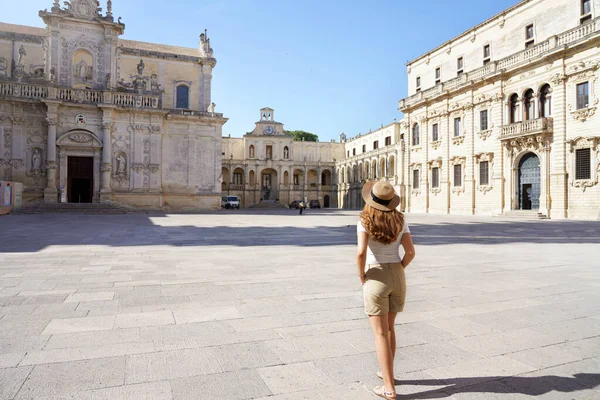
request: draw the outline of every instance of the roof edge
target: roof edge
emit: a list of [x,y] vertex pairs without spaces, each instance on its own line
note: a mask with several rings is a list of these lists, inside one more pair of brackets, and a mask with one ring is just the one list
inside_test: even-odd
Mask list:
[[481,23],[469,29],[436,47],[428,52],[424,53],[412,60],[406,63],[405,66],[409,66],[413,64],[427,56],[441,49],[451,43],[488,24],[505,15],[535,0],[521,0],[516,4],[504,10]]

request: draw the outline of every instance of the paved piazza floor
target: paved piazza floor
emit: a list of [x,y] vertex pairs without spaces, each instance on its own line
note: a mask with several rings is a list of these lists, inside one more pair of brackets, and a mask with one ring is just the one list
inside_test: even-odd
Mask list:
[[[121,216],[63,215],[17,215],[0,217],[0,399],[133,399],[146,400],[191,399],[205,400],[246,399],[372,399],[369,389],[378,383],[372,334],[361,307],[361,293],[354,263],[356,212],[312,211],[301,217],[290,211],[240,211],[191,215],[132,214]],[[600,399],[600,222],[553,221],[519,222],[488,218],[408,215],[417,248],[417,258],[408,270],[409,295],[405,312],[399,316],[396,368],[398,399]]]

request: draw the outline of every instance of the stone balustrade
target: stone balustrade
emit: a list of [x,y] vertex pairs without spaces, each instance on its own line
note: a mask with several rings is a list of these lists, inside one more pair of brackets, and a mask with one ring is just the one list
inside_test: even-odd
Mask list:
[[500,139],[507,139],[524,136],[548,132],[552,131],[552,118],[538,118],[538,119],[523,121],[506,125],[501,128],[501,134]]
[[112,91],[105,91],[86,89],[62,88],[40,84],[34,84],[11,82],[0,82],[0,97],[10,97],[17,100],[21,99],[26,100],[55,100],[68,103],[95,104],[107,104],[127,108],[146,108],[157,109],[161,108],[161,94],[149,94],[127,93]]
[[432,100],[442,94],[454,91],[469,85],[476,81],[482,80],[513,68],[517,68],[539,57],[556,49],[562,49],[566,46],[572,45],[587,38],[587,37],[600,31],[600,16],[598,18],[558,35],[553,36],[542,42],[529,48],[513,54],[500,60],[496,61],[447,81],[440,83],[433,87],[417,93],[399,101],[399,110],[406,110],[424,101]]

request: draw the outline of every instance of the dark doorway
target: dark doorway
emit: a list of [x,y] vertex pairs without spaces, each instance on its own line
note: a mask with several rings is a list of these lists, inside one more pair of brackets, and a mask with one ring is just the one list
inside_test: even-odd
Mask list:
[[67,187],[68,203],[92,203],[93,199],[93,157],[74,157],[68,156],[68,180]]
[[540,170],[539,159],[534,153],[529,153],[524,155],[520,162],[519,167],[519,208],[522,210],[535,210],[539,209],[540,190]]
[[327,195],[325,195],[324,198],[324,208],[329,208],[330,206],[330,197]]

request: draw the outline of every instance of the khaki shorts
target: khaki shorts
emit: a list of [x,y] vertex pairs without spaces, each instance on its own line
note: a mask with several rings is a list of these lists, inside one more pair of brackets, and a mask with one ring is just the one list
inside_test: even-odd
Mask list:
[[406,295],[406,284],[404,268],[401,263],[388,263],[384,264],[370,264],[366,273],[366,281],[363,287],[363,293],[365,308],[366,315],[381,315],[390,312],[402,312],[404,307]]

